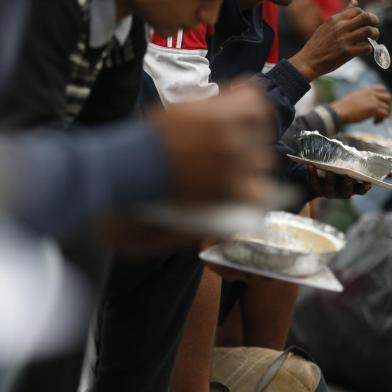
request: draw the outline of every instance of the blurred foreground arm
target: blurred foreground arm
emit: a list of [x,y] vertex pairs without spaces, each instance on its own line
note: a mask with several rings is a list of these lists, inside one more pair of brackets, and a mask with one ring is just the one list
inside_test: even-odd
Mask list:
[[258,88],[251,83],[206,101],[173,106],[169,111],[158,110],[150,117],[153,127],[130,122],[121,123],[97,134],[72,135],[61,133],[38,133],[13,139],[3,139],[0,145],[0,164],[4,207],[9,209],[30,226],[41,233],[60,235],[72,232],[79,223],[88,221],[105,212],[126,208],[133,204],[159,199],[169,199],[180,202],[204,202],[233,200],[240,201],[259,201],[263,195],[264,172],[271,164],[267,142],[270,113],[269,108]]
[[[171,172],[171,201],[188,203],[188,208],[192,208],[192,203],[229,201],[250,202],[262,202],[265,192],[266,174],[273,162],[270,142],[271,116],[270,108],[258,87],[251,83],[236,89],[227,91],[223,89],[221,95],[205,101],[170,106],[166,112],[160,111],[151,113],[152,121],[156,129],[160,129],[167,151],[171,152],[168,159]],[[103,235],[123,253],[134,254],[139,251],[146,254],[146,238],[150,245],[147,251],[155,251],[159,248],[161,253],[169,248],[176,250],[180,244],[188,245],[196,238],[184,238],[184,233],[167,233],[166,239],[162,230],[148,233],[129,213],[126,217],[120,215],[101,227]]]
[[0,163],[1,207],[12,212],[31,228],[41,234],[66,236],[78,229],[79,225],[106,211],[165,196],[169,190],[169,171],[166,153],[163,148],[160,136],[150,128],[130,121],[102,128],[100,133],[81,132],[73,135],[60,132],[47,131],[11,138],[2,138],[0,142]]

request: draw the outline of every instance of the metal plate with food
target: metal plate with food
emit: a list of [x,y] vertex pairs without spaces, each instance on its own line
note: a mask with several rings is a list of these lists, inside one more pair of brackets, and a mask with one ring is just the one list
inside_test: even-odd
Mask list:
[[332,272],[327,266],[322,267],[318,273],[310,276],[300,277],[295,277],[282,273],[265,270],[249,266],[239,265],[231,261],[221,253],[221,246],[217,245],[206,250],[200,253],[199,257],[204,261],[215,264],[253,274],[279,280],[295,284],[301,285],[337,292],[342,292],[344,289],[342,285]]
[[[215,246],[201,253],[200,257],[208,261],[244,271],[289,281],[299,282],[310,285],[313,281],[312,276],[317,282],[320,274],[325,277],[327,272],[326,267],[336,253],[344,247],[345,242],[344,235],[339,232],[332,227],[310,219],[283,212],[271,212],[266,215],[263,224],[257,232],[239,234],[233,237],[231,241]],[[335,288],[340,287],[334,278]]]
[[388,189],[392,189],[392,185],[383,180],[392,172],[392,157],[366,151],[360,151],[353,147],[347,146],[340,141],[335,139],[330,139],[316,132],[302,131],[297,139],[298,152],[296,156],[289,154],[290,159],[300,163],[310,164],[322,170],[329,171],[342,175],[346,175],[359,181],[368,182],[382,187]]
[[289,158],[296,162],[301,163],[312,165],[321,170],[326,171],[332,172],[341,175],[345,175],[354,179],[358,181],[371,183],[372,184],[381,187],[385,189],[392,190],[392,184],[385,181],[379,180],[368,176],[354,170],[349,169],[345,169],[341,167],[330,164],[324,164],[320,162],[308,159],[302,158],[288,154]]
[[208,249],[200,253],[200,258],[205,261],[223,266],[224,267],[232,268],[252,274],[262,276],[273,279],[282,280],[282,281],[311,287],[318,289],[333,291],[338,292],[342,292],[344,289],[342,285],[329,268],[325,266],[321,268],[318,273],[310,276],[296,277],[277,272],[271,272],[253,267],[241,266],[230,261],[220,252],[219,245]]
[[392,139],[379,135],[363,132],[354,132],[352,133],[342,134],[337,137],[344,143],[361,151],[368,151],[389,156],[392,156]]

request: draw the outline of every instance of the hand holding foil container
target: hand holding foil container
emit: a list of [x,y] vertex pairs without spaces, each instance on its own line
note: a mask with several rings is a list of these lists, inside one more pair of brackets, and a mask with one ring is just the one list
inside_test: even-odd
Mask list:
[[210,248],[199,255],[203,260],[239,270],[286,281],[337,291],[341,291],[342,287],[327,266],[332,259],[345,245],[344,235],[328,225],[310,219],[284,212],[270,212],[266,216],[258,232],[237,234],[230,241]]
[[298,156],[289,155],[290,158],[298,162],[312,164],[318,168],[351,177],[360,181],[367,181],[380,186],[391,189],[389,184],[383,181],[392,171],[392,157],[367,151],[360,151],[355,148],[344,144],[340,141],[335,139],[330,139],[316,132],[302,131],[297,138]]

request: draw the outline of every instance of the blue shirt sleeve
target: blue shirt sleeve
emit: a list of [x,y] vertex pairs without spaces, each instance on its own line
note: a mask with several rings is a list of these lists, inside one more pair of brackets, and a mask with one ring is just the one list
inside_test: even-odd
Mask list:
[[295,104],[310,90],[310,85],[306,80],[289,61],[283,59],[270,71],[265,74],[261,73],[256,76],[256,80],[259,80],[262,84],[268,97],[270,98],[274,105],[277,112],[276,118],[279,131],[279,139],[290,126],[294,120],[295,114]]
[[143,124],[128,121],[111,126],[107,126],[94,133],[83,132],[76,134],[69,134],[62,132],[37,132],[15,138],[0,138],[0,174],[2,203],[20,219],[30,227],[39,233],[57,236],[65,236],[73,231],[76,226],[105,212],[130,206],[136,203],[162,198],[168,195],[170,186],[168,160],[158,133]]
[[283,59],[270,71],[265,74],[260,73],[255,78],[262,83],[267,95],[273,103],[276,110],[276,121],[279,134],[276,148],[279,159],[281,177],[295,184],[300,187],[304,196],[303,203],[313,199],[314,195],[307,190],[307,174],[305,166],[291,161],[286,155],[289,153],[293,154],[294,152],[280,140],[285,132],[291,125],[294,120],[295,114],[295,105],[306,93],[310,89],[310,85],[302,75],[288,61]]
[[284,181],[292,184],[298,188],[300,192],[301,196],[295,209],[294,208],[295,212],[299,212],[307,202],[317,197],[314,193],[309,190],[308,183],[308,177],[306,165],[294,162],[286,155],[288,154],[295,155],[295,151],[294,151],[283,142],[281,140],[276,146],[280,167],[280,176]]

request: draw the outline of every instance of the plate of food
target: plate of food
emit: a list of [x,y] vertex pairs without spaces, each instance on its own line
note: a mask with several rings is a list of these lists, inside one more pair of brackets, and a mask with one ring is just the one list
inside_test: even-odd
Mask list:
[[362,151],[368,151],[385,155],[392,156],[392,139],[383,136],[365,132],[353,132],[339,135],[338,138],[350,146]]
[[200,254],[201,259],[216,264],[254,274],[290,282],[335,291],[343,291],[342,286],[327,266],[333,258],[345,245],[344,235],[332,227],[308,218],[283,212],[271,212],[265,215],[262,225],[257,232],[237,234],[228,241],[209,248]]
[[296,162],[312,165],[321,170],[328,171],[341,175],[346,175],[358,181],[367,182],[388,189],[392,189],[392,184],[384,181],[392,171],[392,156],[388,156],[367,151],[360,151],[355,148],[343,144],[340,140],[330,139],[316,132],[302,131],[297,139],[297,155],[288,154],[289,158]]

